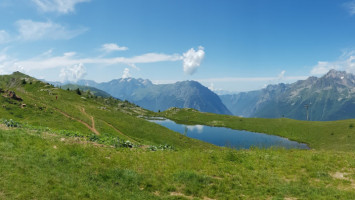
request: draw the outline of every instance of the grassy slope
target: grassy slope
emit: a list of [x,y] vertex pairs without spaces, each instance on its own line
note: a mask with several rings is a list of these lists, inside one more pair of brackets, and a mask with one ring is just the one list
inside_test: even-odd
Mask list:
[[[355,199],[355,155],[352,144],[346,140],[335,139],[340,136],[347,136],[351,131],[349,124],[353,121],[342,121],[343,125],[350,129],[347,133],[342,133],[346,128],[336,125],[324,128],[322,124],[295,121],[283,119],[279,122],[262,119],[243,119],[227,116],[197,113],[190,111],[184,111],[168,114],[171,119],[214,125],[223,125],[231,127],[289,136],[293,139],[308,142],[313,148],[329,150],[285,150],[279,149],[257,150],[234,150],[215,147],[211,145],[184,137],[167,129],[136,117],[143,114],[155,115],[130,104],[112,99],[83,98],[73,92],[55,89],[48,85],[28,79],[25,85],[21,85],[22,74],[16,74],[12,76],[0,76],[0,87],[14,90],[24,101],[26,108],[21,108],[19,102],[0,96],[0,118],[11,118],[25,123],[49,127],[53,130],[65,129],[79,131],[85,134],[92,134],[88,128],[78,121],[65,117],[62,112],[91,125],[90,115],[94,117],[96,129],[103,135],[124,137],[126,136],[141,144],[171,144],[178,148],[178,151],[159,151],[153,152],[143,148],[114,148],[84,141],[83,139],[59,135],[54,131],[31,130],[24,128],[9,129],[0,125],[0,160],[5,161],[0,163],[0,199],[189,199],[193,198],[200,199],[208,198],[219,199],[282,199],[286,198],[303,199]],[[323,127],[324,131],[333,131],[334,141],[346,147],[336,147],[331,139],[323,139],[319,137],[320,131],[312,137],[302,132],[310,128],[318,130],[314,127]],[[17,76],[18,80],[10,80]],[[340,152],[335,150],[349,150]],[[122,131],[123,135],[116,130]]]
[[245,130],[282,136],[293,140],[303,142],[309,144],[311,148],[325,150],[354,151],[355,149],[355,119],[347,120],[323,122],[301,121],[283,118],[277,119],[249,118],[242,118],[234,116],[220,115],[209,113],[201,113],[191,109],[171,109],[158,114],[181,123],[185,123],[227,127],[239,130]]
[[[29,77],[26,78],[26,84],[22,84],[22,80],[25,76],[19,73],[11,76],[0,76],[0,88],[14,91],[24,100],[21,102],[4,97],[2,93],[0,97],[0,114],[1,118],[14,119],[22,122],[26,122],[32,125],[48,127],[52,129],[61,130],[73,130],[88,134],[94,132],[81,123],[79,120],[87,124],[92,128],[92,122],[91,117],[94,117],[95,129],[102,135],[113,136],[117,136],[123,139],[127,139],[132,140],[144,145],[152,145],[167,144],[172,145],[178,148],[193,147],[214,148],[212,145],[185,137],[168,129],[142,119],[136,117],[139,115],[144,115],[150,112],[140,108],[127,102],[123,102],[112,98],[108,99],[84,97],[76,94],[75,91],[69,91],[63,90],[33,79]],[[26,104],[25,108],[20,107],[21,104]]]
[[208,198],[219,199],[281,199],[288,198],[311,199],[354,199],[355,162],[354,153],[346,152],[341,154],[334,152],[290,150],[243,150],[237,151],[225,149],[213,150],[184,149],[177,151],[160,151],[154,152],[141,149],[115,149],[108,147],[103,147],[62,136],[55,135],[44,132],[21,129],[4,130],[0,126],[0,159],[5,162],[0,162],[0,199],[170,199]]

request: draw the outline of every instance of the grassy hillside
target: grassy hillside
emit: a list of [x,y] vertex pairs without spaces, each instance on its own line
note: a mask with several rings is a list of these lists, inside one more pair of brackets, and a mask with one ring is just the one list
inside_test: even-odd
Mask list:
[[[128,102],[124,102],[111,98],[102,98],[95,96],[83,94],[79,95],[74,91],[63,90],[42,82],[20,73],[15,73],[11,75],[0,76],[0,88],[3,90],[0,95],[0,117],[6,119],[12,119],[30,124],[36,126],[48,127],[55,130],[72,130],[80,132],[84,134],[90,134],[94,133],[101,136],[105,136],[118,137],[125,140],[129,140],[138,144],[145,145],[161,145],[168,144],[180,148],[188,147],[197,148],[201,147],[208,148],[213,148],[213,146],[199,141],[184,137],[168,129],[147,121],[138,117],[149,114],[150,112]],[[19,100],[9,97],[10,91],[14,91],[16,95],[23,100]]]
[[351,151],[355,150],[355,119],[337,121],[321,122],[301,121],[284,118],[277,119],[255,118],[243,118],[234,116],[222,115],[218,115],[210,113],[204,113],[198,112],[192,109],[181,109],[173,108],[158,114],[160,116],[166,117],[181,123],[197,124],[215,126],[221,126],[239,130],[244,130],[281,136],[300,142],[307,143],[311,148],[323,150],[330,150]]
[[[189,109],[174,109],[161,113],[154,113],[127,102],[123,102],[112,98],[102,98],[59,89],[19,73],[7,76],[0,76],[0,119],[0,161],[0,199],[205,199],[355,199],[355,145],[351,134],[355,124],[354,120],[331,122],[306,122],[284,119],[247,119],[221,115],[202,113]],[[239,150],[218,147],[199,141],[188,138],[156,124],[140,118],[144,116],[158,116],[165,116],[177,121],[235,128],[281,135],[310,144],[312,150],[261,149]]]
[[355,164],[354,153],[350,152],[341,153],[326,151],[315,151],[271,149],[267,150],[242,150],[238,151],[225,149],[214,150],[198,149],[182,149],[178,151],[150,151],[140,148],[114,148],[61,135],[54,134],[47,131],[30,130],[23,128],[8,128],[0,125],[0,159],[5,162],[0,162],[0,199],[355,199]]

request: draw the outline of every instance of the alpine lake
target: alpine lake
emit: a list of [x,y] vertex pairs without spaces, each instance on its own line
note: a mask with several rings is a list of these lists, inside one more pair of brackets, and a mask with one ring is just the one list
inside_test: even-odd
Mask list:
[[189,137],[213,144],[219,146],[228,147],[236,149],[263,148],[274,148],[297,149],[310,149],[306,144],[293,141],[287,139],[282,137],[260,133],[230,129],[231,128],[218,127],[214,127],[202,125],[189,125],[179,124],[167,119],[161,118],[163,119],[151,119],[148,121],[153,122]]

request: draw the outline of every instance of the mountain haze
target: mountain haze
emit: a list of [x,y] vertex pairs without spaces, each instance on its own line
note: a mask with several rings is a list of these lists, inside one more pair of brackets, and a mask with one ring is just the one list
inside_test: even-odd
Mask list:
[[302,120],[306,120],[307,113],[305,105],[309,105],[309,120],[338,120],[342,119],[355,118],[355,75],[342,71],[330,70],[327,74],[319,78],[315,77],[309,77],[308,79],[298,81],[292,84],[288,84],[268,85],[265,89],[254,91],[241,93],[233,95],[221,95],[220,97],[225,105],[230,109],[233,114],[246,117],[252,117],[275,118],[284,117]]
[[192,108],[204,112],[208,112],[220,114],[231,114],[231,113],[222,102],[218,96],[206,87],[195,81],[184,81],[171,84],[153,84],[150,80],[146,79],[124,78],[116,79],[108,82],[98,83],[88,80],[81,80],[76,84],[94,87],[104,91],[115,97],[123,100],[127,100],[140,106],[153,111],[165,110],[171,107],[188,108]]
[[112,96],[107,93],[101,90],[94,87],[78,85],[74,84],[67,84],[60,87],[63,89],[66,89],[75,90],[79,88],[81,90],[85,92],[89,92],[88,91],[93,95],[108,98],[106,97],[110,97]]

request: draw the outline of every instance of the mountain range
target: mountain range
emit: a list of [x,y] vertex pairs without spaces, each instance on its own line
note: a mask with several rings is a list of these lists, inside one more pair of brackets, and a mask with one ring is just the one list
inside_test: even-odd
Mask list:
[[[355,118],[355,75],[341,71],[331,70],[326,74],[320,78],[312,76],[305,80],[300,80],[291,84],[286,84],[282,83],[275,85],[268,85],[266,88],[259,90],[234,94],[217,95],[206,87],[195,81],[183,81],[172,84],[153,84],[149,79],[122,78],[100,83],[90,80],[81,80],[76,83],[83,90],[89,89],[95,92],[94,87],[98,89],[99,94],[110,95],[116,98],[129,101],[142,107],[156,112],[165,110],[171,107],[188,108],[192,108],[204,112],[234,115],[245,117],[278,118],[286,117],[291,119],[321,121],[336,120]],[[75,84],[70,87],[74,88]]]
[[221,100],[234,115],[249,117],[274,118],[286,117],[294,119],[307,120],[307,111],[309,120],[325,121],[355,118],[355,75],[342,71],[330,70],[327,74],[319,78],[315,77],[310,77],[305,80],[300,80],[291,84],[286,84],[270,85],[265,88],[260,90],[229,95],[220,95]]
[[206,87],[195,81],[183,81],[172,84],[153,84],[150,80],[146,79],[124,78],[119,79],[115,79],[108,82],[99,83],[89,80],[81,80],[76,83],[79,85],[94,87],[104,91],[115,97],[123,100],[127,100],[144,108],[154,111],[162,111],[172,107],[185,108],[192,108],[200,111],[221,114],[232,114],[222,102],[218,95],[213,92]]

